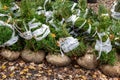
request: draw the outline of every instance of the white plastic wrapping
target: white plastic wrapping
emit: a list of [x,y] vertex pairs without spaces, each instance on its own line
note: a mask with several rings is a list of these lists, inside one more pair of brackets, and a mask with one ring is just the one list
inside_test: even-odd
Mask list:
[[45,12],[46,10],[46,5],[49,0],[45,0],[44,5],[43,4],[44,7]]
[[0,17],[8,17],[7,23],[8,21],[9,23],[11,19],[12,21],[12,17],[7,14],[1,14],[0,12]]
[[77,4],[78,3],[74,3],[71,9],[71,11],[73,11]]
[[99,51],[99,56],[96,58],[99,59],[101,55],[101,52],[109,53],[112,49],[111,40],[110,42],[109,36],[105,42],[102,41],[102,36],[107,35],[104,33],[97,33],[100,40],[96,40],[95,50]]
[[27,40],[28,40],[32,39],[33,35],[32,37],[32,32],[31,31],[28,31],[18,34],[23,38]]
[[11,39],[4,43],[2,46],[11,46],[17,42],[18,40],[18,36],[14,36],[12,37],[11,38]]
[[[18,36],[15,36],[15,31],[12,25],[4,22],[2,21],[0,21],[0,26],[8,27],[9,28],[13,30],[13,32],[10,39],[1,45],[0,46],[1,47],[10,46],[14,44],[18,41]],[[3,35],[4,35],[4,34],[3,33]]]
[[43,8],[40,6],[39,6],[36,12],[36,14],[40,15],[45,13],[45,9],[44,11]]
[[48,22],[50,18],[51,19],[53,16],[53,11],[46,11],[45,14],[46,18],[46,22]]
[[29,22],[28,23],[29,28],[31,29],[36,28],[41,25],[43,24],[39,22],[35,22],[35,18]]
[[0,12],[0,17],[9,16],[6,14],[1,14]]
[[114,4],[111,9],[112,14],[110,15],[115,19],[116,19],[120,20],[120,12],[116,12],[115,9],[116,4],[117,6],[117,1],[115,1]]
[[81,10],[79,9],[74,10],[76,11],[76,15],[79,16],[80,16]]
[[57,32],[58,28],[54,23],[52,18],[49,22],[50,25],[55,28],[55,29]]
[[89,24],[89,27],[87,31],[90,35],[91,32],[91,27],[92,29],[91,24]]
[[79,17],[76,16],[78,15],[73,15],[69,17],[66,21],[67,22],[72,22],[72,25],[74,25],[76,21]]
[[15,3],[13,3],[14,6],[10,8],[12,9],[10,9],[13,14],[15,15],[13,16],[19,17],[20,15],[20,7]]
[[48,11],[44,10],[41,6],[39,6],[36,12],[36,14],[41,15],[41,14],[45,15],[46,19],[46,23],[47,22],[51,19],[52,19],[53,15],[53,11]]
[[[35,38],[37,42],[38,41],[39,41],[46,37],[50,32],[49,26],[46,25],[39,22],[35,22],[35,18],[33,19],[29,22],[28,23],[28,28],[27,28],[25,23],[24,22],[24,27],[26,31],[22,33],[23,32],[20,32],[17,28],[17,30],[20,34],[19,35],[23,38],[27,40],[29,40],[33,38]],[[39,28],[33,31],[31,30],[33,29],[35,28]]]
[[90,9],[86,8],[86,11],[84,15],[83,16],[85,19],[87,15],[89,10]]
[[[39,28],[34,31],[30,33],[32,33],[32,37],[33,37],[38,41],[39,41],[46,37],[50,32],[49,26],[46,25],[39,22],[35,22],[35,18],[29,22],[28,25],[30,29],[30,32],[31,30],[31,29],[39,27],[41,28]],[[40,27],[40,26],[41,26],[41,27]]]
[[59,40],[60,47],[63,51],[63,52],[67,53],[67,52],[71,51],[79,46],[79,44],[78,39],[71,37],[65,37],[67,38],[63,38]]
[[37,41],[39,41],[46,37],[47,37],[50,32],[49,26],[48,26],[44,24],[42,24],[42,27],[36,30],[32,33],[34,37]]

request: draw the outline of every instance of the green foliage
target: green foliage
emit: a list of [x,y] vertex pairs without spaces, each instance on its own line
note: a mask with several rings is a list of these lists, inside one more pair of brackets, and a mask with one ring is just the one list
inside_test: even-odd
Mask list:
[[12,51],[19,51],[23,50],[25,45],[23,39],[19,39],[17,43],[13,44],[12,46],[6,47],[8,49]]
[[59,17],[60,18],[61,17],[66,19],[72,14],[71,10],[70,10],[73,4],[71,1],[69,1],[65,0],[64,2],[61,0],[55,0],[57,1],[53,2],[52,6],[53,10],[56,10],[55,16],[58,18]]
[[81,10],[85,10],[87,7],[87,0],[78,0],[79,6],[79,7]]
[[1,45],[10,39],[12,34],[12,30],[9,28],[5,26],[0,26],[0,45]]
[[33,11],[32,4],[29,0],[22,0],[20,5],[21,11],[21,18],[25,19],[29,20],[27,19],[32,19],[34,17],[34,13],[36,12]]
[[103,5],[99,5],[98,13],[99,17],[100,15],[108,13],[108,12],[105,6]]
[[13,0],[0,0],[0,3],[1,1],[2,5],[9,6],[11,2],[15,1]]
[[66,54],[69,56],[78,56],[76,57],[80,56],[84,56],[82,55],[86,54],[87,46],[83,41],[80,41],[79,46]]
[[[93,34],[97,31],[96,30],[101,33],[104,32],[108,35],[103,37],[103,41],[105,41],[111,34],[115,36],[113,37],[115,38],[111,39],[112,45],[115,45],[115,41],[119,42],[120,44],[120,37],[119,33],[120,29],[120,21],[113,20],[109,15],[109,13],[107,9],[102,5],[99,6],[99,10],[97,15],[92,9],[88,9],[88,13],[86,12],[87,4],[87,0],[78,0],[78,4],[75,8],[75,10],[71,10],[71,9],[73,5],[75,3],[69,0],[62,0],[48,1],[45,6],[46,10],[44,10],[44,6],[45,0],[23,0],[19,3],[18,4],[20,7],[21,13],[20,17],[14,17],[11,13],[10,11],[11,5],[12,7],[11,2],[13,2],[13,0],[1,0],[0,3],[0,13],[11,14],[12,17],[11,23],[10,21],[9,24],[11,24],[15,23],[18,27],[16,27],[19,31],[16,30],[16,34],[18,35],[20,30],[22,33],[26,31],[25,27],[25,25],[27,29],[29,29],[28,24],[28,22],[32,20],[34,18],[36,19],[35,22],[39,22],[41,23],[49,26],[51,33],[45,38],[40,41],[37,41],[33,38],[29,40],[26,40],[22,38],[19,38],[19,41],[13,45],[9,47],[5,47],[8,48],[8,49],[16,51],[21,50],[25,48],[30,49],[34,51],[37,51],[42,49],[48,52],[53,53],[60,53],[60,46],[58,43],[59,39],[61,38],[65,38],[71,36],[75,37],[74,36],[72,33],[71,35],[69,29],[71,29],[79,36],[75,36],[79,41],[79,46],[75,49],[66,54],[66,55],[71,56],[80,56],[85,54],[88,48],[90,45],[93,50],[95,45],[95,40],[99,38],[98,37],[96,34],[93,38]],[[100,59],[101,64],[114,64],[114,63],[116,60],[116,55],[115,57],[116,52],[117,51],[113,50],[111,52],[107,54],[103,52],[100,58]],[[4,26],[0,26],[0,45],[2,44],[11,38],[12,32],[12,30]],[[46,17],[44,13],[40,15],[36,14],[38,7],[42,7],[44,11],[53,11],[52,19],[50,19],[47,23],[46,21]],[[81,10],[79,11],[81,12],[79,16],[77,15],[78,18],[73,26],[72,21],[71,22],[67,22],[66,20],[72,15],[76,15],[77,13],[77,10]],[[9,17],[0,17],[0,20],[7,22],[8,18]],[[52,24],[48,22],[52,20],[53,18],[53,24],[56,25],[56,28],[51,25]],[[89,25],[91,25],[91,33],[88,33],[87,30],[89,29]],[[32,31],[37,30],[35,29],[41,28],[41,25],[31,30]],[[62,25],[61,23],[60,23],[64,17],[65,20]],[[86,22],[81,28],[81,26],[86,20]],[[118,7],[119,5],[119,0],[118,2]],[[116,46],[112,47],[115,48],[116,48]],[[92,39],[94,40],[89,40]]]
[[30,39],[32,40],[25,40],[25,44],[24,42],[25,46],[25,49],[29,49],[33,51],[38,51],[44,48],[42,47],[44,46],[43,43],[45,42],[41,41],[37,41],[34,39]]
[[48,36],[44,41],[43,39],[44,45],[45,51],[46,49],[49,53],[53,53],[60,52],[60,49],[57,43],[57,39],[56,41],[55,37],[51,36],[53,35],[52,34],[48,35]]
[[102,53],[101,57],[100,58],[100,63],[103,64],[107,64],[114,65],[115,61],[116,63],[117,57],[116,59],[116,54],[115,50],[112,50],[111,52],[107,54],[103,52]]

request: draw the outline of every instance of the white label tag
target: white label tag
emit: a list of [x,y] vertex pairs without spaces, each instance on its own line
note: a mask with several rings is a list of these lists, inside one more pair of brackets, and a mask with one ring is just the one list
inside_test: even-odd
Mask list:
[[109,16],[109,14],[107,13],[105,14],[101,14],[101,16]]
[[9,24],[5,22],[1,21],[0,22],[0,26],[3,26],[11,28],[13,31],[13,29],[12,25]]
[[2,45],[6,46],[10,46],[14,44],[18,41],[18,36],[15,36],[13,37]]
[[0,26],[4,26],[9,28],[13,30],[13,32],[11,36],[10,40],[6,41],[3,45],[0,45],[0,47],[10,46],[14,44],[18,41],[18,36],[15,36],[15,31],[11,24],[6,23],[2,21],[0,21]]
[[1,14],[0,12],[0,17],[9,16],[5,14]]
[[110,39],[109,38],[104,42],[99,41],[101,40],[96,40],[95,50],[96,49],[98,51],[100,51],[100,47],[102,47],[101,51],[108,53],[112,50],[112,47]]
[[33,20],[28,23],[29,28],[31,29],[36,28],[41,25],[43,24],[39,22],[33,22],[35,21],[35,17]]
[[36,12],[36,14],[40,15],[45,13],[45,9],[44,11],[43,8],[40,6],[39,6]]
[[77,16],[80,16],[81,10],[79,9],[75,9],[75,12]]
[[27,40],[33,39],[32,38],[32,32],[31,31],[27,31],[23,33],[18,34],[21,36],[21,37]]
[[45,12],[46,10],[46,5],[49,0],[45,0],[44,5],[43,4],[44,7]]
[[54,24],[53,19],[49,21],[49,24],[53,27],[54,27],[57,32],[58,28],[55,24]]
[[45,25],[44,23],[42,26],[42,27],[36,30],[32,33],[34,37],[37,41],[39,41],[46,37],[50,32],[49,26]]
[[88,10],[90,10],[86,8],[86,11],[84,15],[83,15],[84,17],[85,19],[88,14]]
[[16,17],[20,16],[20,7],[15,3],[12,4],[15,6],[11,7],[11,10],[15,17],[16,15]]
[[1,14],[0,12],[0,17],[8,17],[7,23],[8,21],[9,23],[11,19],[12,21],[12,17],[6,14]]
[[91,32],[91,27],[92,29],[91,24],[89,24],[89,27],[87,31],[90,35]]
[[79,17],[75,16],[77,15],[73,15],[69,17],[66,21],[67,22],[72,22],[73,26],[74,24]]
[[77,4],[78,3],[74,3],[71,9],[71,11],[73,11]]
[[78,39],[76,39],[72,37],[66,37],[68,38],[64,38],[60,39],[59,43],[62,50],[66,53],[73,50],[74,49],[79,46],[79,44]]
[[51,11],[46,11],[45,14],[46,18],[46,22],[48,22],[49,19],[52,18],[53,14],[53,12]]
[[110,15],[114,18],[120,20],[120,12],[116,12],[115,10],[116,4],[117,6],[117,1],[115,1],[114,4],[111,9],[112,14]]
[[101,52],[109,53],[112,49],[111,40],[110,42],[109,36],[105,42],[102,42],[102,36],[106,35],[104,34],[106,33],[97,33],[99,38],[100,38],[100,40],[96,40],[95,50],[99,51],[99,56],[96,58],[99,59],[101,55]]

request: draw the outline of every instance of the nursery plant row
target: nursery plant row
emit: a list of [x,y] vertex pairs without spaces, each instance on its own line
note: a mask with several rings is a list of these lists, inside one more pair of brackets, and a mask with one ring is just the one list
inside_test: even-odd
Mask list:
[[[99,8],[98,13],[93,10],[87,7],[87,1],[85,0],[78,0],[78,2],[77,3],[69,0],[54,0],[56,1],[50,0],[21,0],[20,2],[16,2],[13,0],[0,0],[0,48],[1,50],[0,55],[7,59],[11,61],[15,60],[20,56],[26,61],[30,62],[41,63],[45,57],[46,56],[47,61],[52,64],[59,66],[63,66],[67,65],[71,62],[71,58],[75,57],[79,58],[77,60],[78,64],[88,69],[93,69],[97,67],[99,65],[103,65],[101,66],[108,64],[113,66],[109,66],[114,69],[115,74],[114,75],[120,76],[120,59],[119,55],[120,45],[120,20],[119,22],[120,16],[120,12],[119,14],[120,8],[117,7],[120,6],[120,4],[119,0],[115,2],[114,2],[113,6],[110,11],[103,6],[105,5],[100,5]],[[107,71],[111,74],[113,72]],[[117,63],[117,69],[115,66]],[[106,66],[103,67],[106,68]]]

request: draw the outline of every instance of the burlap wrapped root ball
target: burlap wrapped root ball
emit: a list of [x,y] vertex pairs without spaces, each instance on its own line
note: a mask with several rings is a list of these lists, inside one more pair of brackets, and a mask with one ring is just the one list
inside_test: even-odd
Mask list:
[[4,57],[5,58],[10,61],[14,61],[14,60],[18,59],[19,55],[20,57],[20,52],[16,51],[6,50],[8,49],[3,49],[0,53],[0,55]]
[[71,60],[68,56],[64,55],[63,56],[60,54],[48,54],[46,57],[47,62],[53,64],[51,65],[62,66],[66,66],[70,64]]
[[120,62],[116,62],[116,64],[114,65],[104,65],[100,66],[100,69],[105,75],[113,77],[120,77]]
[[34,52],[30,50],[23,50],[21,54],[22,59],[27,62],[41,63],[43,61],[45,57],[45,52],[41,50],[36,52]]
[[77,62],[80,66],[85,68],[88,69],[95,69],[97,67],[98,63],[95,55],[93,54],[86,54],[82,57],[79,57],[77,61]]

